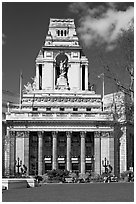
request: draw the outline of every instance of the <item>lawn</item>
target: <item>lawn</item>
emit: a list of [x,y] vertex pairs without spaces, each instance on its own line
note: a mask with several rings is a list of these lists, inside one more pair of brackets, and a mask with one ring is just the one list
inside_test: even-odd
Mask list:
[[134,200],[134,184],[132,183],[93,183],[91,184],[49,184],[43,185],[39,187],[23,189],[19,189],[3,190],[2,199],[3,202],[133,202]]

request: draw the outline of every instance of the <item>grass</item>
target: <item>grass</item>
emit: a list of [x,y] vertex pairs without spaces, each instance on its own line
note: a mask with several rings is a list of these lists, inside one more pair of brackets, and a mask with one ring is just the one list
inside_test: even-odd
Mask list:
[[4,191],[3,190],[2,201],[5,202],[133,202],[134,200],[134,184],[132,183],[95,183],[89,184],[49,184],[43,185],[39,187],[23,189],[12,189]]

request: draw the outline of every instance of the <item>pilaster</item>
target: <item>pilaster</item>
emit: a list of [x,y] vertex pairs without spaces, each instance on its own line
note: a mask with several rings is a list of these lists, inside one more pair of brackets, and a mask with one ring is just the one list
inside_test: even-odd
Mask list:
[[[105,156],[106,158],[109,163],[110,162],[109,159],[109,132],[101,132],[101,163],[103,159],[104,161]],[[105,172],[105,168],[102,166],[101,170],[102,168],[102,172]]]
[[94,132],[94,154],[95,162],[94,171],[99,174],[101,174],[101,137],[100,132]]
[[84,132],[80,132],[81,140],[81,173],[85,173],[85,137],[86,133]]
[[127,146],[126,141],[127,143],[126,138],[126,127],[122,127],[121,130],[123,134],[122,135],[120,139],[120,173],[122,173],[122,172],[127,170]]
[[8,176],[10,175],[10,131],[8,127],[7,128],[7,134],[5,136],[5,175]]
[[26,131],[25,133],[24,140],[24,164],[27,168],[27,172],[25,173],[29,174],[29,132]]
[[17,131],[16,134],[16,161],[18,157],[20,160],[20,162],[21,160],[23,165],[24,163],[24,154],[25,150],[24,152],[25,145],[24,144],[25,138],[24,140],[25,136],[25,131]]
[[15,175],[15,167],[16,153],[15,155],[16,151],[16,138],[15,131],[10,131],[10,175]]

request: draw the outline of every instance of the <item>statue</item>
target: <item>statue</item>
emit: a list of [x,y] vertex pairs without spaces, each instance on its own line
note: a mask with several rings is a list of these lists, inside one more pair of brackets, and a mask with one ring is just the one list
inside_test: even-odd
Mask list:
[[26,90],[23,90],[27,92],[32,91],[32,86],[30,82],[28,82],[27,85],[24,85],[25,89]]
[[68,69],[67,65],[67,61],[66,60],[68,59],[64,58],[66,59],[60,61],[59,66],[59,76],[57,77],[56,88],[57,89],[64,89],[62,90],[66,89],[69,89],[69,86],[67,76],[67,69]]
[[22,91],[27,92],[28,92],[36,90],[36,77],[32,77],[34,78],[30,78],[34,81],[32,83],[28,82],[27,85],[24,85],[24,90]]
[[36,88],[36,76],[30,79],[34,80],[33,81],[32,85],[32,89],[35,90]]
[[60,76],[65,77],[66,71],[66,64],[65,66],[66,58],[63,62],[61,59],[60,64]]

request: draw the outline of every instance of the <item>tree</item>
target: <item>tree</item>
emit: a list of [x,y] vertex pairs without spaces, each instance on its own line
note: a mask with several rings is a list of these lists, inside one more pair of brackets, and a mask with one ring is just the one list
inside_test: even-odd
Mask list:
[[[129,77],[129,85],[125,84],[122,84],[120,81],[111,70],[109,66],[108,65],[104,65],[104,68],[107,74],[106,77],[107,77],[113,80],[117,86],[119,90],[123,92],[129,96],[132,104],[133,104],[134,100],[134,30],[133,21],[128,29],[129,30],[122,30],[122,32],[121,32],[117,42],[117,46],[120,50],[124,56],[125,61],[125,65],[124,65],[125,70],[127,70]],[[120,66],[120,63],[115,62],[117,66],[119,64]]]
[[[117,152],[116,162],[115,162],[118,167],[117,174],[118,174],[120,166],[119,164],[120,162],[120,151],[122,138],[126,140],[126,144],[127,152],[126,150],[127,158],[127,169],[129,170],[130,167],[134,167],[134,30],[133,21],[132,23],[128,29],[129,30],[122,30],[122,32],[119,37],[117,43],[117,48],[123,53],[121,53],[124,57],[124,71],[127,71],[129,79],[129,83],[121,83],[121,82],[117,76],[111,71],[111,67],[108,65],[103,63],[104,68],[105,72],[105,77],[109,78],[114,82],[117,87],[117,91],[120,91],[124,93],[124,99],[121,99],[118,105],[113,94],[113,104],[111,104],[115,107],[112,109],[114,119],[114,129],[116,141],[116,147],[115,151]],[[115,62],[117,66],[121,66],[121,65],[120,61],[116,62],[115,60]],[[122,117],[124,114],[124,120]]]

